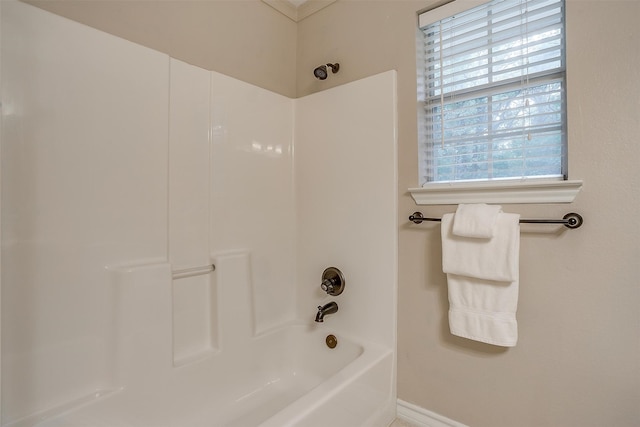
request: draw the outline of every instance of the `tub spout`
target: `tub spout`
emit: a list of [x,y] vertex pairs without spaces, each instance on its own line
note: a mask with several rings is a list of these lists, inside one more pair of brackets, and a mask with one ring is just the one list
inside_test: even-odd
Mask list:
[[332,301],[328,303],[323,306],[318,306],[318,311],[315,320],[315,322],[323,322],[324,317],[325,315],[334,313],[338,311],[338,304]]

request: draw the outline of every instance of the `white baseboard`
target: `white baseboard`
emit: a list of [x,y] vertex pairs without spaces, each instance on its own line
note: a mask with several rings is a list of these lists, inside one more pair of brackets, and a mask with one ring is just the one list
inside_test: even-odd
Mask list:
[[399,399],[397,401],[397,418],[412,424],[418,427],[469,427],[465,425],[418,406]]

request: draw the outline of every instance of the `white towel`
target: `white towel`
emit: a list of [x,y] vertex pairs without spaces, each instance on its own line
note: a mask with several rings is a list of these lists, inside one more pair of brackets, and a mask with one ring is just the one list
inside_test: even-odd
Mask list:
[[493,237],[496,223],[498,215],[503,211],[500,205],[474,204],[460,204],[456,211],[453,228],[453,234],[459,236],[479,238],[489,238]]
[[452,233],[454,214],[443,215],[442,223],[443,270],[447,275],[449,299],[450,305],[449,314],[450,332],[455,335],[495,345],[510,347],[516,345],[518,337],[516,316],[519,285],[518,279],[519,273],[519,215],[502,213],[498,216],[493,239],[478,239],[456,236]]
[[452,233],[452,225],[454,221],[454,214],[445,214],[442,218],[443,271],[447,273],[498,281],[513,281],[518,279],[519,271],[519,215],[501,213],[496,221],[495,234],[492,239],[480,239],[456,236]]

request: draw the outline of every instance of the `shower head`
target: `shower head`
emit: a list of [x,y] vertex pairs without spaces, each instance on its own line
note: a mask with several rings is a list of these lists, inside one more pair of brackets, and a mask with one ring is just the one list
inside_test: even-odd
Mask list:
[[325,80],[327,77],[327,69],[325,65],[323,65],[314,69],[314,75],[317,79],[321,80]]
[[337,73],[339,69],[339,64],[337,63],[333,64],[329,63],[325,65],[322,65],[314,69],[314,75],[317,79],[321,80],[325,80],[327,78],[328,74],[327,67],[330,67],[333,74]]

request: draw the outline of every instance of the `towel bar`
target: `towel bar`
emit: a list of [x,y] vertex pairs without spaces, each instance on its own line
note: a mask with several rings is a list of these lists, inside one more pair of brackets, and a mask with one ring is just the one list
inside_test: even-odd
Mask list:
[[203,266],[199,267],[195,267],[178,270],[174,270],[172,273],[172,277],[174,280],[184,278],[201,275],[207,274],[215,271],[215,265],[213,264]]
[[[520,219],[519,223],[548,224],[561,224],[568,228],[572,229],[579,228],[583,224],[583,220],[582,216],[576,213],[568,213],[561,219]],[[416,224],[420,224],[424,221],[435,221],[440,222],[442,218],[434,218],[424,217],[421,212],[418,211],[409,216],[410,221]]]

